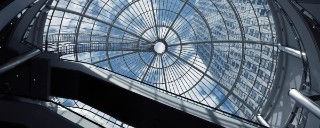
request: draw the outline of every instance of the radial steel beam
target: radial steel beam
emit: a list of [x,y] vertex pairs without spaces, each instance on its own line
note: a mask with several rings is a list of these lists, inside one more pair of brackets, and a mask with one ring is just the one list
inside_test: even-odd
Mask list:
[[172,28],[174,24],[180,15],[186,4],[187,4],[188,0],[185,0],[182,6],[179,10],[179,11],[176,16],[174,20],[172,22],[164,37],[165,40],[166,38],[167,37],[170,30],[170,29],[174,30]]
[[228,38],[226,39],[230,39],[229,32],[228,30],[226,21],[222,14],[220,9],[217,7],[216,3],[211,0],[210,0],[212,4],[213,6],[214,4],[214,6],[217,10],[222,19],[222,20],[224,24],[224,26],[227,31],[227,36]]
[[121,57],[132,54],[139,53],[137,52],[132,52],[123,54],[115,56],[114,56],[104,59],[90,63],[93,65],[94,65],[101,62],[106,61],[110,61],[108,60],[114,59],[120,57]]
[[[169,26],[158,24],[160,25],[152,26],[150,28],[150,26],[146,28],[145,27],[145,31],[144,29],[139,36],[142,36],[145,32],[154,27],[156,28],[160,27],[164,27],[170,29]],[[189,22],[185,17],[180,17],[186,21],[184,22],[187,22],[190,26],[192,29],[193,30],[194,30],[193,26],[190,24],[193,24]],[[162,10],[177,14],[177,12],[174,12],[170,10],[162,9],[156,9],[160,11]],[[150,11],[145,11],[147,12],[144,12],[138,15],[134,20],[136,19],[143,14],[147,13]],[[176,31],[173,29],[170,30],[172,31],[177,35],[178,35],[177,31]],[[132,20],[126,28],[128,28],[133,21]],[[210,29],[209,30],[210,32]]]
[[[262,39],[261,27],[258,16],[256,12],[257,11],[254,11],[255,19],[256,17],[256,22],[258,26],[259,32],[259,37],[261,41]],[[263,101],[262,99],[259,103],[258,101],[258,106],[253,110],[251,110],[255,113],[257,113],[258,110],[261,106],[262,108]],[[269,126],[266,121],[262,120],[260,122],[259,118],[261,117],[261,119],[263,119],[260,115],[260,114],[257,115],[258,121],[261,123],[265,123],[262,125],[268,126],[269,128]],[[253,85],[257,82],[258,75],[256,75],[254,79]],[[254,10],[255,8],[254,9],[253,5],[251,1],[247,1],[250,3],[252,9],[250,10]],[[255,87],[252,86],[250,90],[251,93],[254,88]],[[246,102],[247,100],[249,97],[249,96],[248,94],[245,100]],[[260,58],[262,58],[262,52],[260,52]],[[258,66],[261,67],[261,61],[260,61]],[[262,46],[260,46],[260,51],[262,51]],[[274,41],[273,39],[272,39],[272,44],[274,44],[273,40]],[[269,79],[270,81],[271,76],[271,74]],[[252,119],[254,116],[255,115],[252,115]],[[272,29],[271,32],[272,34]],[[272,49],[274,49],[273,47]],[[273,61],[273,58],[272,59]]]
[[320,106],[302,94],[297,90],[295,89],[290,89],[288,93],[289,96],[298,103],[312,113],[320,119]]
[[[244,43],[245,39],[245,34],[243,26],[240,15],[239,15],[238,11],[235,6],[233,2],[229,0],[227,0],[228,3],[235,15],[237,22],[238,22],[241,34],[242,45],[242,49],[241,60],[239,71],[234,83],[228,93],[222,101],[221,99],[221,101],[217,106],[218,109],[228,98],[231,94],[233,94],[233,91],[236,86],[237,83],[240,79],[240,74],[242,74],[244,60],[245,58],[245,47]],[[249,106],[244,100],[239,97],[236,95],[234,95],[238,97],[238,100],[242,100],[242,104],[246,104],[247,107],[252,109],[250,109],[254,115],[256,115],[255,111],[252,108],[252,106]],[[240,110],[240,105],[239,108]]]
[[[276,14],[273,8],[273,4],[270,4],[271,0],[270,2],[269,0],[267,5],[263,4],[262,5],[265,10],[270,10],[271,12],[272,13],[267,13],[268,25],[270,28],[270,32],[272,35],[272,41],[271,39],[272,44],[275,44],[275,42],[273,34],[275,34],[275,31],[271,28],[282,28],[278,26],[278,23],[276,23],[278,18],[277,16],[273,16],[273,20],[271,22],[270,18],[272,15],[270,14]],[[277,93],[279,89],[276,89],[274,88],[278,86],[273,86],[278,82],[273,81],[273,85],[271,89],[271,92],[269,92],[269,95],[275,94]],[[277,67],[278,68],[283,66],[279,66],[278,64],[280,64],[279,61],[281,62],[282,59],[279,59],[277,60],[273,58],[277,55],[275,55],[275,53],[276,52],[272,52],[272,63],[278,62]],[[274,101],[274,99],[269,97],[270,98],[264,100],[267,100],[266,104],[263,106],[269,106],[268,103]],[[276,71],[281,72],[276,69],[271,72],[271,74],[274,73],[277,74]],[[281,41],[283,37],[279,36],[277,38],[278,41]],[[258,106],[255,110],[256,113],[259,109],[259,107]],[[265,109],[261,111],[263,112],[264,111],[268,111],[268,109],[263,108]],[[272,80],[272,75],[271,75],[269,77],[269,82],[271,78]],[[263,102],[261,100],[260,105],[261,107],[263,103]],[[275,49],[275,47],[273,47],[272,50],[274,51]],[[275,27],[273,23],[273,22],[274,21],[275,23]],[[268,117],[268,115],[264,116],[267,117]],[[276,79],[278,79],[277,77]],[[285,30],[284,31],[285,33]]]
[[[117,13],[111,23],[108,23],[113,25],[114,26],[109,27],[107,34],[108,38],[110,35],[112,27],[116,26],[114,25],[117,19],[118,19],[121,14],[129,7],[135,3],[141,0],[133,0],[127,4],[123,7],[122,7],[120,11],[118,12]],[[136,34],[133,36],[135,36],[144,40],[149,43],[153,43],[152,42],[145,38]],[[126,30],[126,31],[123,32],[131,32],[129,31],[125,29],[122,30]],[[131,11],[130,13],[132,14]],[[133,32],[129,33],[130,34]],[[112,70],[112,67],[111,68]]]
[[148,65],[148,67],[146,71],[141,80],[143,82],[152,64],[156,57],[156,55],[154,55],[150,63],[150,65]]
[[167,84],[166,76],[164,64],[163,60],[163,56],[161,56],[161,62],[163,75],[165,86],[165,90],[167,90],[168,89]]
[[154,10],[155,12],[154,7],[153,0],[149,0],[151,1],[151,5],[153,14],[154,25],[155,23],[156,33],[157,39],[159,39],[158,28],[156,26],[157,26],[156,21],[156,16]]
[[15,58],[14,58],[5,64],[0,67],[0,75],[13,68],[28,60],[33,57],[41,53],[42,52],[38,49],[34,49],[36,50],[32,50],[26,53]]
[[102,23],[118,29],[125,32],[130,34],[138,38],[145,40],[146,42],[150,42],[148,40],[132,32],[127,30],[115,25],[116,24],[112,24],[103,20],[98,19],[98,18],[83,14],[76,11],[71,10],[64,8],[51,6],[51,9],[55,9],[56,10],[65,12],[70,13],[81,16],[86,17],[86,18],[101,22]]
[[[199,15],[205,23],[206,27],[207,29],[208,27],[208,30],[209,36],[212,41],[213,37],[211,33],[212,33],[212,30],[211,30],[208,22],[204,16],[197,7],[192,4],[186,0],[187,1],[184,1],[186,5],[187,3],[189,7],[190,6],[195,12],[199,14]],[[214,52],[213,48],[212,47],[210,57],[208,58],[210,58],[209,63],[209,65],[212,61],[213,52]],[[208,67],[204,73],[203,71],[203,74],[207,74],[207,72],[209,69]],[[179,16],[181,12],[179,12],[177,16]],[[212,44],[211,44],[211,47],[215,46]],[[204,75],[200,78],[202,79],[204,76]],[[195,84],[197,84],[201,81],[199,81]],[[172,23],[170,28],[172,28],[172,24],[173,25]],[[192,89],[194,87],[193,85]],[[185,90],[184,94],[186,92]],[[184,0],[179,0],[182,1]],[[179,56],[178,58],[180,58]]]
[[[193,9],[194,9],[195,12],[198,13],[198,14],[202,19],[204,21],[205,25],[208,30],[209,35],[211,42],[213,39],[212,30],[209,28],[211,28],[207,20],[200,10],[195,6],[189,2],[187,2],[188,6],[189,6]],[[208,63],[211,64],[213,60],[214,49],[214,45],[212,43],[211,45],[211,49],[210,53],[211,53],[209,57],[210,58]],[[209,69],[210,68],[206,68],[206,70],[202,73],[205,74],[207,75],[207,73]],[[197,84],[201,81],[199,81],[191,88],[194,88],[196,84]],[[204,76],[204,75],[200,78],[202,79]],[[215,81],[218,81],[214,79],[212,79]],[[221,82],[220,85],[222,85]],[[183,60],[182,57],[181,59]]]
[[[211,31],[210,26],[207,20],[199,9],[195,6],[189,2],[187,1],[183,1],[190,6],[196,13],[200,14],[199,15],[205,23],[206,27],[207,29],[208,27],[208,30],[209,36],[212,41],[213,37],[211,33],[212,33],[212,29]],[[210,65],[212,61],[213,51],[214,53],[213,46],[215,45],[211,44],[212,50],[211,48],[211,53],[209,58],[210,58],[209,63]],[[207,71],[210,69],[208,67],[205,72],[202,73],[207,75]],[[177,16],[179,16],[181,12],[179,13],[178,13],[179,15]],[[201,79],[205,76],[203,75]],[[197,82],[197,83],[198,84],[200,81]],[[194,87],[193,85],[192,89]],[[184,0],[179,0],[182,1]]]
[[[168,45],[168,47],[177,46],[186,45],[201,44],[214,43],[212,44],[217,43],[243,43],[242,40],[218,40],[214,41],[203,41],[193,42],[189,42],[177,44],[172,44]],[[257,44],[266,45],[273,46],[277,46],[277,44],[272,44],[268,42],[260,41],[244,41],[245,44]]]

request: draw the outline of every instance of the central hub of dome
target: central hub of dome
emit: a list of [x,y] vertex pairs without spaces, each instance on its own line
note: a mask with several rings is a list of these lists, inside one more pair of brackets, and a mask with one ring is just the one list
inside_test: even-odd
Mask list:
[[161,54],[165,52],[166,48],[165,44],[162,42],[158,42],[154,45],[154,49],[156,53]]

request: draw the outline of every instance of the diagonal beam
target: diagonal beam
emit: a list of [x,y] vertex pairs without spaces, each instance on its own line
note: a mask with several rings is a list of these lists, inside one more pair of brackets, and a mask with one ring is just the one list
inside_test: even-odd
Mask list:
[[143,82],[151,66],[157,55],[154,55],[150,63],[150,65],[148,65],[148,67],[144,75],[141,80],[141,82]]
[[119,57],[123,57],[124,56],[134,54],[139,52],[129,52],[131,53],[127,53],[115,56],[104,59],[90,63],[93,65],[94,65],[101,62],[106,61],[110,61],[108,60],[114,59]]
[[166,38],[167,37],[170,30],[170,29],[173,30],[172,28],[174,24],[180,15],[186,4],[187,4],[188,0],[185,0],[185,1],[177,14],[175,18],[171,24],[164,37],[165,40]]
[[[245,47],[244,43],[245,39],[245,35],[243,26],[240,15],[239,15],[237,10],[234,4],[229,0],[227,0],[227,1],[235,15],[236,15],[237,22],[238,22],[241,33],[242,44],[242,48],[241,61],[239,71],[234,83],[228,93],[225,98],[221,100],[221,101],[217,106],[217,108],[220,108],[223,104],[228,98],[231,95],[238,97],[237,99],[244,105],[246,106],[252,111],[253,115],[256,115],[256,113],[252,107],[253,106],[246,104],[248,103],[233,93],[233,91],[236,86],[236,85],[240,79],[240,74],[242,74],[244,60],[245,58],[245,50],[244,52]],[[240,108],[239,106],[239,108],[238,111]]]
[[159,39],[158,28],[156,27],[157,25],[156,20],[156,16],[154,10],[155,12],[154,7],[153,0],[149,0],[151,1],[151,5],[153,14],[153,18],[156,30],[156,35],[158,40]]
[[161,58],[162,69],[163,75],[165,86],[165,90],[167,90],[167,84],[166,75],[165,71],[163,57],[162,59],[163,55]]
[[[170,47],[175,46],[188,45],[197,44],[201,44],[214,43],[212,44],[219,43],[243,43],[242,41],[243,40],[217,40],[215,41],[201,41],[189,42],[177,44],[171,44],[167,46]],[[256,44],[267,45],[274,46],[278,46],[278,44],[273,44],[269,42],[259,41],[247,41],[243,42],[246,44],[246,43],[251,44]]]
[[132,32],[122,28],[118,26],[105,21],[99,19],[95,17],[83,14],[75,11],[64,8],[51,6],[50,8],[53,9],[60,11],[64,11],[65,12],[70,13],[81,16],[85,17],[89,19],[91,19],[97,21],[98,21],[105,24],[113,27],[125,32],[130,34],[138,38],[145,40],[145,41],[151,43],[151,42],[147,40],[149,39],[146,39],[143,37],[136,34]]

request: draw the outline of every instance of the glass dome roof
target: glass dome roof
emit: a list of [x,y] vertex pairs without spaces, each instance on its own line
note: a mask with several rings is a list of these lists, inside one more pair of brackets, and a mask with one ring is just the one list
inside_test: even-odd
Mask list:
[[278,51],[276,42],[274,24],[269,7],[266,0],[55,0],[52,4],[47,18],[44,37],[46,45],[45,50],[61,54],[62,59],[78,61],[92,64],[150,85],[165,92],[170,92],[182,96],[194,103],[219,109],[249,119],[254,119],[256,114],[260,112],[265,103],[273,83]]

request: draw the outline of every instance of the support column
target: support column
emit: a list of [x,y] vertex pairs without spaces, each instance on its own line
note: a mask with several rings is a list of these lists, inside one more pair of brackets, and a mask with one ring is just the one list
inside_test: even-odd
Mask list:
[[299,92],[298,90],[294,89],[290,89],[289,92],[289,96],[302,106],[312,113],[320,119],[320,106]]
[[257,120],[263,125],[267,127],[270,127],[268,123],[267,124],[267,120],[266,122],[263,117],[259,114],[257,114]]
[[283,46],[282,47],[279,43],[279,49],[284,52],[299,58],[301,59],[301,53],[305,60],[306,58],[306,53],[300,51],[295,49]]
[[40,12],[38,17],[37,17],[35,22],[31,28],[31,30],[29,31],[27,39],[24,41],[28,42],[32,42],[34,46],[35,46],[40,49],[42,49],[44,44],[43,38],[45,25],[47,18],[48,12],[50,9],[49,5],[51,5],[53,1],[54,0],[46,0],[49,2],[45,3],[48,5],[44,7]]
[[39,54],[40,53],[42,52],[38,49],[35,50],[32,50],[23,55],[17,56],[19,57],[14,58],[2,66],[0,68],[0,75],[9,70],[15,67],[31,58]]

